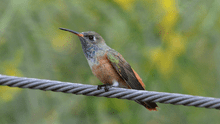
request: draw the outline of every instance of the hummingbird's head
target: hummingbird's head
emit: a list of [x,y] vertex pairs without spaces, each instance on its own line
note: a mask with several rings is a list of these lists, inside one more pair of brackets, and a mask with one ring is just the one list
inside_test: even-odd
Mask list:
[[109,48],[106,44],[103,38],[97,33],[93,31],[81,32],[81,33],[71,30],[63,28],[59,28],[59,29],[70,32],[78,36],[81,42],[83,50],[87,58],[89,56],[94,56],[97,51],[100,50],[106,50],[106,48]]
[[105,45],[105,42],[103,38],[97,33],[93,31],[81,32],[81,33],[71,30],[63,28],[59,28],[59,29],[70,32],[78,36],[83,46],[84,45],[86,44],[91,45],[97,45],[101,47],[101,45]]

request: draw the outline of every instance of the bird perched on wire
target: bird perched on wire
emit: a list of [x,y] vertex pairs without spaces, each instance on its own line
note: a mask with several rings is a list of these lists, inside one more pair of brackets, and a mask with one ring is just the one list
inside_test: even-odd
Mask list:
[[[81,33],[71,30],[63,28],[59,28],[62,30],[70,32],[78,36],[81,42],[83,51],[86,58],[92,71],[92,73],[105,85],[98,85],[97,89],[101,89],[103,86],[106,92],[107,92],[110,87],[112,86],[124,88],[141,90],[145,90],[145,86],[138,74],[133,70],[127,61],[123,58],[121,54],[116,51],[108,46],[105,42],[103,38],[97,33],[93,31],[81,32]],[[151,111],[157,111],[156,107],[158,107],[156,103],[152,102],[142,102],[138,100],[134,101],[142,105]]]

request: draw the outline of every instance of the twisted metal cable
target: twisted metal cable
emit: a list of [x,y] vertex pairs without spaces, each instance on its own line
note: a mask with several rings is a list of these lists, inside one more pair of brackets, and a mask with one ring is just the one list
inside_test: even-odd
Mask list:
[[168,104],[179,105],[189,106],[202,107],[209,108],[220,109],[220,99],[218,98],[205,97],[189,95],[180,94],[174,93],[156,92],[152,91],[136,90],[132,89],[116,88],[113,87],[109,89],[108,93],[107,91],[106,93],[104,89],[98,90],[97,91],[97,86],[74,83],[56,81],[40,79],[31,78],[17,77],[12,76],[0,75],[0,85],[6,85],[12,87],[26,88],[33,89],[38,89],[46,91],[62,92],[66,93],[70,93],[78,95],[83,94],[81,95],[93,96],[102,97],[115,98],[122,99],[135,100],[139,100],[143,102],[156,102]]

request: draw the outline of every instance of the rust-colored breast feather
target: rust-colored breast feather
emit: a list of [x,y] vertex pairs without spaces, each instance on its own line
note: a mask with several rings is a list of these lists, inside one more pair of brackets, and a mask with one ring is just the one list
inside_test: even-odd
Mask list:
[[119,84],[119,88],[120,87],[128,88],[126,83],[117,72],[113,66],[112,65],[107,58],[107,57],[106,53],[104,56],[101,56],[97,58],[97,62],[98,60],[99,64],[95,65],[92,66],[92,71],[95,76],[104,84],[112,84],[114,80],[115,81],[120,82]]

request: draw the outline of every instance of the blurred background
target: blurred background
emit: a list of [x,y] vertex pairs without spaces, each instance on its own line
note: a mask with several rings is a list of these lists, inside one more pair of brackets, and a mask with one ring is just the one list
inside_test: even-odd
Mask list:
[[[92,73],[84,55],[78,37],[68,32],[62,31],[58,29],[59,27],[68,28],[79,32],[88,31],[95,31],[101,35],[109,46],[122,54],[125,58],[141,77],[146,86],[146,90],[152,91],[176,93],[220,98],[220,41],[220,0],[196,0],[192,1],[180,0],[109,0],[98,0],[94,1],[78,0],[1,0],[0,9],[0,74],[23,77],[46,79],[95,85],[102,84]],[[219,110],[163,104],[158,103],[159,107],[159,111],[155,112],[151,112],[132,101],[85,96],[26,89],[12,88],[5,86],[0,86],[0,124],[53,124],[84,123],[98,123],[107,124],[130,123],[150,124],[159,123],[163,124],[178,123],[176,124],[197,123],[203,124],[212,123],[219,123]]]

